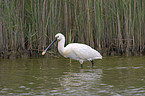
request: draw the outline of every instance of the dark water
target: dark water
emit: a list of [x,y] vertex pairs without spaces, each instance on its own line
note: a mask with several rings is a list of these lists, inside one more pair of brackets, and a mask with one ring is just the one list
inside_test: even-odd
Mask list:
[[145,57],[105,57],[101,60],[95,60],[95,64],[94,68],[91,67],[91,63],[90,62],[86,62],[84,63],[84,67],[82,70],[78,61],[73,61],[72,59],[71,64],[69,59],[61,58],[55,58],[50,57],[46,58],[24,59],[16,59],[12,60],[8,59],[0,59],[0,95],[3,96],[7,95],[8,96],[33,96],[31,95],[40,96],[48,96],[52,95],[59,96],[90,96],[88,95],[95,96],[145,96]]

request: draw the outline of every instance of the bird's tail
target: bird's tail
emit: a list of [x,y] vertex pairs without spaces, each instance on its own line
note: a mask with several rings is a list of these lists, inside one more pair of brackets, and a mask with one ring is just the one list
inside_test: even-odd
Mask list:
[[102,59],[102,56],[98,57],[93,58],[95,59]]

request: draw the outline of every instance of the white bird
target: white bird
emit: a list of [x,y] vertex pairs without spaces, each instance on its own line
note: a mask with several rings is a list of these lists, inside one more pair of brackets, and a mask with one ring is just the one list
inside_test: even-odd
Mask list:
[[92,68],[94,64],[93,60],[96,59],[102,59],[102,56],[99,52],[87,45],[78,43],[71,43],[69,44],[65,47],[64,48],[65,42],[65,38],[63,34],[59,33],[55,35],[55,38],[51,44],[43,51],[42,55],[44,55],[49,47],[56,41],[58,41],[58,50],[60,54],[67,58],[68,57],[72,59],[77,60],[80,62],[81,66],[82,69],[83,65],[83,61],[89,60],[89,62],[90,60],[92,64]]

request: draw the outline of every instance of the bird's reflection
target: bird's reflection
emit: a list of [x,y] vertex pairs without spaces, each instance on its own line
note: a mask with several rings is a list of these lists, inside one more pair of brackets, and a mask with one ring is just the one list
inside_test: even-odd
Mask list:
[[99,83],[101,81],[102,75],[102,69],[80,69],[80,72],[74,73],[76,72],[65,72],[65,75],[62,75],[61,79],[60,77],[60,82],[61,86],[68,87],[84,87],[93,86],[95,84]]

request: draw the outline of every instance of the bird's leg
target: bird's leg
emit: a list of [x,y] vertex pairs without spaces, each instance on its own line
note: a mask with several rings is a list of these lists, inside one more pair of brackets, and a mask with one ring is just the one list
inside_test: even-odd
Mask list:
[[83,68],[83,60],[79,60],[80,64],[81,64],[81,68]]
[[83,64],[81,64],[81,68],[83,68]]
[[92,64],[92,68],[94,65],[94,61],[92,60],[90,60]]

